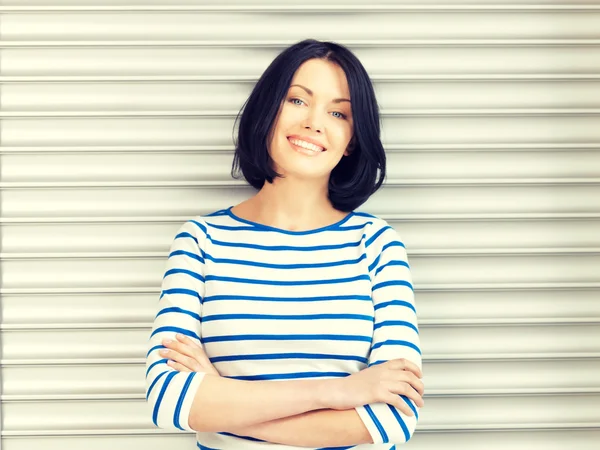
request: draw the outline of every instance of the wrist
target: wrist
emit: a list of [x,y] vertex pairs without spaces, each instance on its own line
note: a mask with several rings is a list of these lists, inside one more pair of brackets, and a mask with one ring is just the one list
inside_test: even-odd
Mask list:
[[314,400],[316,408],[313,409],[332,409],[335,402],[335,398],[336,394],[340,388],[339,386],[341,379],[325,379],[323,380],[319,380],[317,387],[313,391],[315,396]]

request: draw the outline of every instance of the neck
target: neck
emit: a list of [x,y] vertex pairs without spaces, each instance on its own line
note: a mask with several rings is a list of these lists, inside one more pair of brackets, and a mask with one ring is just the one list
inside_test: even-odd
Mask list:
[[287,177],[285,178],[275,178],[272,184],[265,182],[264,186],[254,197],[253,202],[257,216],[264,222],[280,228],[289,229],[297,228],[308,229],[327,225],[341,218],[342,212],[335,210],[328,198],[328,179],[323,184],[312,180],[306,180]]

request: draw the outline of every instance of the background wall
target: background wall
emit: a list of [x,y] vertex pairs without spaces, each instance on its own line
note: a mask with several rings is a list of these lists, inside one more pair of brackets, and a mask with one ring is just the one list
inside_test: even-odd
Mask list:
[[0,146],[2,446],[7,450],[194,448],[193,435],[166,433],[153,427],[144,399],[144,355],[169,245],[178,226],[188,218],[238,203],[252,194],[252,189],[230,179],[233,119],[260,74],[283,48],[306,37],[334,40],[349,46],[363,62],[374,80],[382,111],[384,143],[389,156],[389,173],[386,186],[361,208],[389,220],[404,236],[413,268],[425,366],[426,404],[417,434],[406,446],[416,449],[597,449],[600,433],[600,1],[481,1],[460,7],[447,0],[362,2],[353,0],[260,1],[0,0]]

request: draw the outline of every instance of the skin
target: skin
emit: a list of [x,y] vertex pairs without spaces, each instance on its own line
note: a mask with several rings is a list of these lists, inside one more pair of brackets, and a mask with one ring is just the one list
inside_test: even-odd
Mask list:
[[[344,72],[340,67],[328,61],[313,59],[302,64],[294,75],[268,139],[268,150],[273,162],[273,168],[284,177],[275,179],[272,184],[266,182],[261,190],[254,196],[232,208],[232,212],[242,218],[269,226],[292,231],[302,231],[323,227],[339,221],[348,213],[336,210],[327,197],[329,176],[341,159],[348,156],[352,151],[353,123],[350,93]],[[218,431],[229,431],[239,435],[252,437],[270,442],[303,447],[321,447],[355,445],[374,442],[352,405],[380,401],[395,405],[409,415],[414,415],[397,394],[403,393],[422,407],[424,387],[420,369],[412,362],[400,359],[373,366],[343,379],[331,380],[309,380],[282,382],[272,385],[283,389],[277,394],[272,386],[256,396],[261,405],[260,411],[251,412],[251,417],[244,416],[246,411],[238,408],[237,422],[246,425]],[[159,352],[173,369],[180,371],[207,372],[193,405],[212,404],[211,415],[216,417],[222,408],[228,422],[232,423],[231,410],[225,402],[235,405],[242,390],[248,398],[251,388],[258,392],[262,388],[259,381],[239,388],[239,381],[221,377],[204,352],[203,348],[185,336],[179,335],[176,341],[162,342],[169,350]],[[287,140],[290,135],[308,136],[318,141],[327,150],[315,156],[299,153]],[[300,405],[312,396],[319,405]],[[270,415],[271,419],[259,420],[259,414]],[[283,407],[303,410],[295,412],[283,411]],[[222,398],[218,403],[214,403],[214,398]],[[203,417],[204,423],[211,418]],[[341,98],[349,101],[336,101]]]
[[[268,138],[268,151],[273,161],[273,168],[285,178],[276,177],[272,184],[265,182],[263,187],[256,195],[233,207],[232,213],[255,222],[292,231],[302,231],[323,227],[339,221],[348,214],[334,208],[328,198],[328,183],[331,172],[343,157],[348,156],[352,150],[351,142],[354,130],[350,93],[345,74],[339,66],[328,61],[317,59],[312,59],[303,63],[294,75]],[[307,156],[296,151],[286,137],[291,135],[307,136],[318,141],[327,150],[315,156]],[[335,101],[342,98],[350,101]]]

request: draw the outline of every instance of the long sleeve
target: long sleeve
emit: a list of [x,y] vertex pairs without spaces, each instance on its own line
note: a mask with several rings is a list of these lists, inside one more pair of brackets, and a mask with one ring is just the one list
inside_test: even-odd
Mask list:
[[178,372],[167,365],[167,360],[159,354],[159,350],[165,348],[162,344],[163,339],[168,338],[175,340],[176,333],[181,333],[201,343],[201,307],[204,294],[204,256],[201,250],[206,234],[206,229],[203,224],[194,220],[190,220],[181,226],[172,242],[166,265],[166,270],[163,278],[157,310],[148,344],[148,352],[146,356],[146,398],[154,424],[160,428],[175,430],[195,431],[189,426],[189,413],[197,390],[204,377],[204,373],[186,372]]
[[[372,298],[374,305],[374,330],[368,364],[370,366],[394,359],[404,358],[411,361],[422,369],[422,362],[417,317],[411,273],[405,246],[397,232],[383,221],[376,231],[366,242],[367,254],[371,255],[369,269],[372,281]],[[416,415],[408,417],[397,408],[385,403],[376,403],[360,406],[355,408],[369,432],[375,444],[386,443],[397,444],[407,442],[413,434],[417,426],[419,408],[407,396],[401,396]]]

